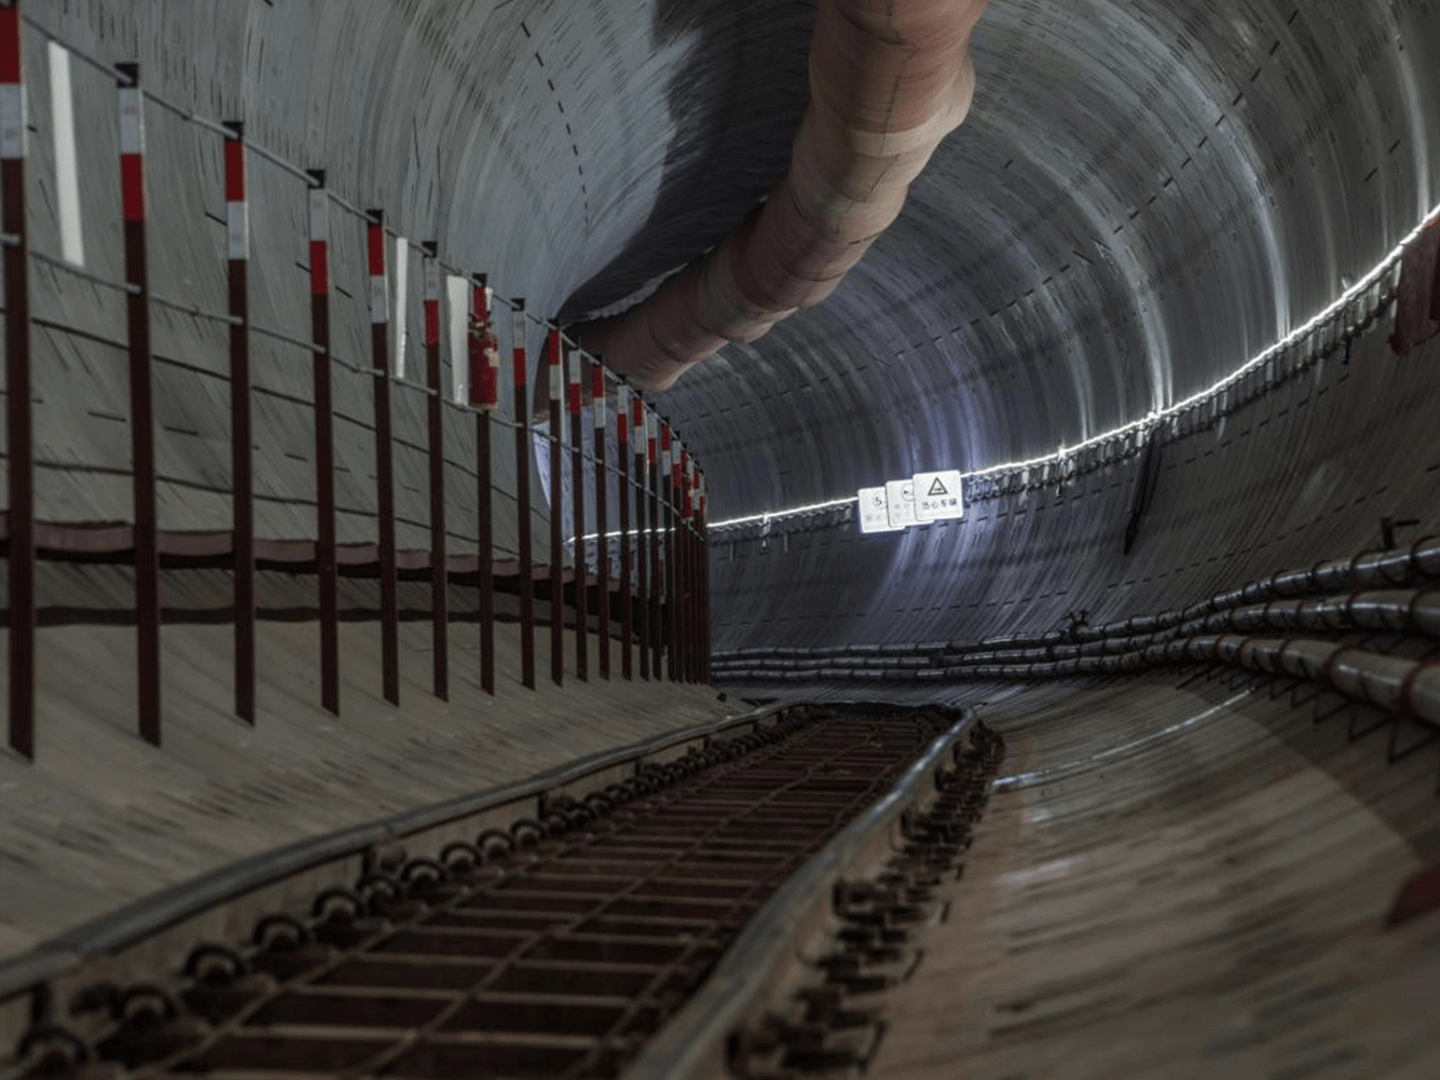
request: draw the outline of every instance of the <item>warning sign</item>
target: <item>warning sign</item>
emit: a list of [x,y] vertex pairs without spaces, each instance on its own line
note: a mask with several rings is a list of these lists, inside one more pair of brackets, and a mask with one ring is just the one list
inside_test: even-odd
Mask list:
[[889,518],[887,492],[885,487],[861,489],[858,493],[860,524],[862,534],[899,531],[900,527],[891,525]]
[[915,506],[915,490],[911,480],[887,481],[885,488],[886,492],[889,524],[897,528],[903,528],[917,522]]
[[963,502],[961,490],[961,478],[958,469],[938,472],[927,472],[915,474],[912,480],[915,497],[915,520],[920,523],[963,518]]

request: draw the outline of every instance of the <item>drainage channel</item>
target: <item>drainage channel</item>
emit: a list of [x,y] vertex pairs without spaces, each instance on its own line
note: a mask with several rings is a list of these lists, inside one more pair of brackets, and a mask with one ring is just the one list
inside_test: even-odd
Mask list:
[[85,985],[53,1013],[73,1022],[33,1028],[0,1078],[66,1073],[114,1077],[204,1073],[219,1076],[614,1077],[706,979],[726,948],[773,894],[849,823],[884,795],[957,715],[943,710],[903,710],[880,707],[810,713],[694,752],[584,797],[550,799],[540,816],[447,844],[436,856],[366,873],[352,888],[329,886],[315,896],[307,919],[279,913],[260,918],[247,945],[199,943],[187,955],[182,977],[162,972],[151,982]]

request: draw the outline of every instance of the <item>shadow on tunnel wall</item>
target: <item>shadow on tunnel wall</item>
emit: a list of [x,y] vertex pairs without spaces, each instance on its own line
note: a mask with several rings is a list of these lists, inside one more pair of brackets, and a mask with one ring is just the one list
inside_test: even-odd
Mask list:
[[807,61],[815,10],[814,0],[792,0],[764,5],[737,4],[730,0],[656,0],[652,18],[653,55],[684,48],[684,61],[674,66],[667,93],[671,130],[656,201],[643,225],[601,270],[576,289],[561,307],[561,322],[575,322],[600,315],[658,281],[718,242],[773,187],[788,167],[791,143],[808,98]]

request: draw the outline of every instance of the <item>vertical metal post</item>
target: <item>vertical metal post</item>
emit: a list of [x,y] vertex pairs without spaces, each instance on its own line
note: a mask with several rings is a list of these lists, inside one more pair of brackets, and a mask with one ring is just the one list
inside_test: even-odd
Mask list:
[[479,626],[480,678],[482,690],[492,696],[495,692],[494,637],[493,517],[493,490],[491,452],[491,433],[492,415],[499,406],[499,345],[491,320],[491,293],[484,274],[476,274],[472,286],[472,303],[467,337],[470,368],[470,404],[476,409],[477,477],[476,505],[479,566]]
[[[427,410],[430,512],[429,517],[431,548],[430,552],[433,666],[433,693],[442,700],[448,700],[448,659],[449,589],[445,502],[445,469],[442,370],[440,347],[441,306],[441,275],[438,258],[438,241],[427,241],[422,269],[423,285],[424,342],[428,391]],[[455,357],[451,361],[458,364],[461,358]]]
[[564,677],[563,636],[564,591],[563,584],[564,559],[563,552],[563,434],[564,367],[560,330],[552,328],[547,335],[547,356],[549,377],[550,463],[550,629],[552,682],[562,686]]
[[229,120],[223,125],[228,129],[224,149],[224,168],[227,209],[228,311],[233,320],[229,328],[229,349],[231,392],[233,523],[232,548],[234,615],[234,702],[236,715],[253,725],[255,718],[255,625],[253,448],[248,303],[248,260],[249,240],[245,150],[242,122]]
[[629,386],[622,381],[617,387],[616,399],[617,454],[619,473],[617,488],[619,507],[620,581],[622,677],[628,681],[633,679],[632,644],[633,621],[632,600],[632,570],[630,526],[632,497],[631,484],[631,457],[629,449],[630,405]]
[[4,247],[6,406],[8,466],[8,571],[9,747],[27,759],[34,758],[36,597],[35,586],[34,477],[32,419],[29,264],[26,198],[27,101],[22,72],[22,33],[18,0],[0,5],[0,184],[3,188],[0,228],[15,239]]
[[[663,605],[660,610],[661,644],[666,654],[668,680],[674,681],[676,677],[674,618],[677,605],[675,583],[673,484],[672,464],[674,456],[673,436],[669,423],[661,424],[660,503],[661,572],[663,583]],[[658,679],[662,652],[657,651],[655,659]]]
[[607,681],[610,677],[610,576],[608,528],[608,479],[606,472],[607,403],[605,393],[605,371],[602,357],[596,355],[592,369],[592,396],[594,439],[597,548],[597,608],[599,663],[599,676]]
[[151,339],[146,251],[143,100],[138,84],[138,64],[122,64],[117,66],[129,83],[119,88],[122,207],[124,220],[129,356],[137,641],[139,730],[143,739],[159,746],[161,733],[160,612]]
[[680,455],[680,491],[681,523],[677,530],[678,546],[677,576],[679,596],[677,623],[680,644],[679,649],[678,673],[681,682],[690,682],[693,653],[692,622],[694,598],[692,582],[693,570],[693,547],[692,543],[693,515],[690,484],[690,457],[682,447]]
[[386,241],[383,210],[368,210],[368,258],[370,281],[370,313],[372,328],[372,363],[377,481],[379,567],[382,631],[382,678],[384,699],[393,704],[399,705],[398,589],[396,546],[391,401],[389,358],[388,276],[385,257]]
[[683,544],[686,525],[681,511],[684,494],[681,484],[685,454],[677,436],[673,440],[670,458],[671,486],[670,513],[671,559],[672,564],[669,574],[671,595],[669,624],[671,633],[669,671],[671,681],[680,681],[684,655],[683,620],[685,596]]
[[654,680],[662,680],[663,616],[664,588],[662,554],[663,545],[658,453],[660,433],[659,417],[652,411],[647,414],[647,488],[651,590],[649,619],[651,663]]
[[703,558],[704,552],[699,471],[692,458],[691,492],[693,533],[692,582],[694,596],[692,607],[693,637],[692,682],[703,683],[704,590],[705,586]]
[[647,536],[650,511],[648,495],[648,456],[654,443],[650,436],[650,425],[647,408],[637,393],[634,398],[632,428],[635,445],[636,557],[637,565],[637,641],[639,648],[639,674],[641,679],[648,680],[650,676],[650,654],[649,545],[653,538]]
[[709,605],[710,587],[709,566],[710,550],[708,544],[707,514],[708,510],[708,493],[703,472],[698,476],[699,506],[699,520],[701,555],[700,577],[701,589],[700,609],[701,627],[700,641],[701,681],[708,684],[710,680],[710,638]]
[[568,372],[569,392],[568,402],[571,428],[572,500],[573,515],[576,640],[576,674],[581,681],[588,681],[588,576],[585,553],[584,526],[584,497],[583,422],[581,411],[585,356],[578,350],[571,350]]
[[516,471],[522,675],[523,685],[532,690],[536,688],[534,641],[534,597],[530,477],[531,446],[526,348],[527,328],[524,298],[517,298],[512,303],[514,410],[516,422]]
[[338,626],[338,572],[335,488],[329,304],[329,197],[325,189],[324,170],[309,170],[312,186],[309,192],[309,214],[312,335],[315,348],[312,367],[315,422],[315,459],[317,502],[317,567],[320,626],[321,690],[323,708],[335,715],[340,713]]

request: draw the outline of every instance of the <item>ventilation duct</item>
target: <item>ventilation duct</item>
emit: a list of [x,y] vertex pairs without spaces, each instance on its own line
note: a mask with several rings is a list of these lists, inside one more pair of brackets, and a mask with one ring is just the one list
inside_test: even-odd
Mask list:
[[586,328],[585,345],[644,389],[667,389],[685,368],[713,354],[730,341],[754,341],[782,318],[824,300],[900,212],[909,187],[944,137],[962,122],[973,97],[975,77],[968,50],[971,31],[989,0],[820,0],[809,61],[810,100],[794,142],[790,169],[766,200],[708,254],[665,282],[653,296],[624,314]]

